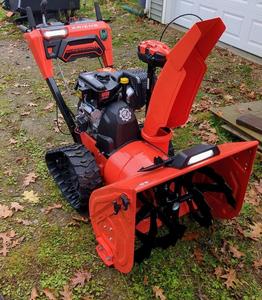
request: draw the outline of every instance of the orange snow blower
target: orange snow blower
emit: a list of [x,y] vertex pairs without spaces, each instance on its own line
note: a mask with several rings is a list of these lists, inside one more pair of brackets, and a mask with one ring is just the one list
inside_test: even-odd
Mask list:
[[[130,272],[135,261],[140,262],[149,257],[152,250],[157,247],[165,248],[176,243],[183,235],[186,228],[180,221],[188,215],[202,226],[209,227],[216,218],[229,219],[238,215],[241,209],[252,168],[258,143],[254,141],[210,145],[202,144],[177,152],[172,147],[172,130],[186,123],[194,100],[206,70],[205,60],[226,28],[220,17],[196,23],[171,50],[163,43],[155,40],[143,41],[138,48],[138,57],[148,65],[147,71],[134,69],[124,70],[113,70],[111,35],[111,29],[102,19],[98,6],[96,4],[97,21],[83,19],[65,23],[49,23],[36,26],[30,8],[26,8],[31,28],[21,27],[25,37],[43,76],[46,81],[63,116],[73,138],[74,144],[48,151],[46,155],[46,162],[50,172],[65,198],[76,210],[89,212],[97,243],[97,252],[107,266],[112,266],[124,273]],[[76,113],[69,110],[54,80],[52,59],[59,59],[66,63],[81,57],[102,57],[104,67],[97,71],[80,73],[75,87],[80,99]],[[147,110],[144,124],[139,124],[134,111],[143,107]],[[166,227],[165,235],[159,233],[159,227]],[[162,68],[158,79],[156,75],[156,68]],[[139,248],[135,246],[135,239],[141,240]]]

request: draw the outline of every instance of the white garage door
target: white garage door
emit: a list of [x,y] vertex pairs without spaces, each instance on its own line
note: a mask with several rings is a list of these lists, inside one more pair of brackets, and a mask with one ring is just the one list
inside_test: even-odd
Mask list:
[[[188,13],[193,13],[199,15],[202,19],[212,18],[218,16],[222,18],[227,27],[226,31],[222,36],[221,41],[256,55],[262,57],[262,0],[166,0],[166,6],[163,13],[163,21],[166,23],[170,21],[175,17],[181,14]],[[178,24],[188,28],[197,20],[195,18],[187,17],[178,19],[177,24]]]

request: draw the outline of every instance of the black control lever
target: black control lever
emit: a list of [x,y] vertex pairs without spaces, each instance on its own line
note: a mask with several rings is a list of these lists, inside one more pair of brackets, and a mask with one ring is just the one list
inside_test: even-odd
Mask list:
[[98,2],[94,2],[95,11],[96,15],[97,21],[103,21],[103,19],[99,3]]
[[35,20],[31,7],[27,6],[29,7],[26,7],[26,11],[27,17],[29,23],[30,29],[34,29],[36,28],[36,24]]
[[40,4],[41,11],[43,24],[46,25],[47,25],[46,18],[47,9],[48,1],[46,0],[42,0]]

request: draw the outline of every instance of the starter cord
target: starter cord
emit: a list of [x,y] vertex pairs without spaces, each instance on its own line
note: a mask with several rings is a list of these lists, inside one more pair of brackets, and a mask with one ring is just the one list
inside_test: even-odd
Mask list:
[[187,14],[183,14],[176,17],[166,25],[160,37],[160,40],[161,42],[166,31],[172,23],[173,23],[178,19],[185,16],[193,16],[197,18],[201,21],[203,21],[203,19],[197,15],[195,14],[189,13],[185,13]]

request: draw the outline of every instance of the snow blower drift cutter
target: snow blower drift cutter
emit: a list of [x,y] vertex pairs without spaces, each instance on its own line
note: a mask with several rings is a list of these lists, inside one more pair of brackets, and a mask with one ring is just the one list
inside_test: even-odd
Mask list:
[[[176,243],[183,235],[186,228],[181,221],[188,215],[202,226],[209,227],[216,218],[229,219],[238,215],[241,209],[252,168],[258,143],[256,141],[231,143],[219,145],[198,145],[180,152],[173,151],[172,142],[172,130],[186,123],[194,100],[206,70],[205,60],[226,28],[220,18],[216,18],[196,23],[171,50],[164,43],[153,40],[141,42],[138,48],[138,57],[147,64],[147,71],[134,69],[124,70],[113,70],[111,32],[110,27],[103,21],[98,6],[96,6],[97,20],[75,20],[68,24],[61,23],[40,25],[36,27],[29,7],[27,10],[30,28],[22,27],[25,38],[64,118],[74,141],[72,145],[48,151],[46,157],[48,169],[68,202],[78,211],[88,211],[97,240],[97,252],[107,266],[113,266],[120,271],[126,273],[130,272],[135,261],[140,262],[149,257],[153,248],[158,247],[166,248]],[[73,114],[66,104],[53,77],[52,59],[59,59],[66,63],[81,57],[98,57],[103,59],[104,68],[96,71],[80,73],[75,87],[80,99],[77,111]],[[138,124],[134,111],[143,107],[147,110],[144,124]],[[166,228],[167,235],[159,234],[160,227]],[[156,68],[162,68],[158,79],[156,75]],[[141,243],[135,243],[136,238]]]

